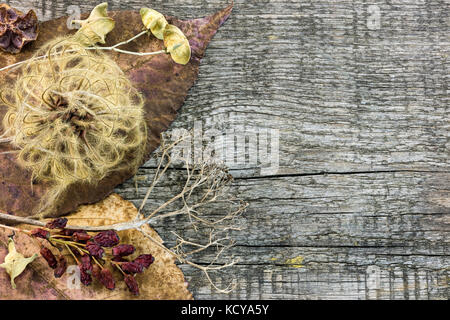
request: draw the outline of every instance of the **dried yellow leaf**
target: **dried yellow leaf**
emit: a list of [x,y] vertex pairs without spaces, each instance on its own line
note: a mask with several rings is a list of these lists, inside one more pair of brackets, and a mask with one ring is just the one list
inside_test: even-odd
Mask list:
[[17,289],[14,281],[16,277],[20,275],[24,271],[28,264],[35,260],[39,256],[35,253],[32,257],[26,258],[20,253],[16,250],[14,241],[9,237],[8,244],[8,254],[5,259],[4,263],[0,265],[1,268],[4,268],[9,275],[11,279],[11,284],[13,289]]
[[188,40],[181,30],[177,27],[173,25],[167,25],[164,31],[163,38],[164,36],[164,44],[171,56],[174,61],[179,64],[186,65],[190,61],[191,55],[191,48]]
[[113,30],[115,26],[115,22],[112,18],[108,17],[107,11],[108,5],[106,2],[95,7],[88,18],[89,19],[83,20],[73,20],[72,24],[73,23],[78,23],[82,26],[74,36],[75,39],[80,42],[84,45],[89,46],[96,45],[94,44],[99,43],[104,44],[106,35]]
[[152,9],[146,8],[142,8],[140,11],[141,18],[143,23],[146,28],[146,29],[150,30],[155,37],[163,41],[163,37],[164,31],[168,23],[163,15],[157,11]]

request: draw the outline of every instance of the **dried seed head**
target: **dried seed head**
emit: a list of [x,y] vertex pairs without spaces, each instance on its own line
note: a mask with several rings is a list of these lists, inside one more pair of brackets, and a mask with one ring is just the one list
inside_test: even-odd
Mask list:
[[177,27],[173,25],[167,25],[165,29],[163,34],[164,40],[164,44],[171,56],[174,61],[179,64],[186,65],[190,61],[191,55],[191,48],[188,40],[182,31]]
[[4,104],[9,108],[3,119],[3,128],[11,140],[11,145],[18,150],[18,162],[25,168],[30,170],[34,181],[49,183],[52,187],[46,196],[42,200],[42,206],[38,209],[44,215],[50,212],[62,195],[68,196],[66,192],[69,186],[76,185],[96,184],[104,178],[118,171],[135,172],[143,159],[147,137],[142,95],[136,90],[117,64],[104,53],[90,50],[70,38],[59,38],[45,45],[34,56],[46,56],[46,58],[32,59],[22,67],[21,73],[13,87],[3,89],[9,92],[3,95]]
[[0,4],[0,49],[10,53],[19,53],[26,44],[37,39],[38,33],[38,20],[36,14],[32,9],[26,15],[20,11],[13,8],[6,4]]
[[157,11],[153,9],[146,8],[142,8],[140,11],[142,21],[146,29],[151,30],[152,34],[157,38],[161,40],[164,40],[163,36],[164,30],[168,24],[168,23],[163,15]]
[[73,20],[72,23],[78,23],[82,26],[74,36],[75,39],[84,45],[89,46],[94,45],[98,43],[104,44],[106,35],[113,30],[115,26],[115,22],[113,19],[109,18],[107,13],[108,5],[107,3],[102,3],[94,8],[91,13],[87,20]]

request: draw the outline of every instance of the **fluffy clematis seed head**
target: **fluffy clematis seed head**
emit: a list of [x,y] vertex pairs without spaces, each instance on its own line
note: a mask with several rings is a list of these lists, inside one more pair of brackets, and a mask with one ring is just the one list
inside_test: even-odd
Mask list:
[[9,53],[19,53],[26,44],[37,39],[38,33],[38,20],[35,12],[31,9],[26,15],[20,11],[13,8],[6,4],[0,4],[0,49]]
[[3,119],[3,129],[7,132],[5,137],[11,140],[11,145],[16,149],[18,162],[32,173],[32,181],[49,183],[49,191],[42,197],[40,211],[43,216],[52,212],[59,200],[69,197],[68,190],[75,186],[97,185],[102,179],[119,171],[136,172],[143,159],[147,138],[147,129],[145,119],[143,98],[116,62],[103,52],[91,50],[69,37],[55,39],[44,45],[36,52],[34,57],[21,67],[21,73],[14,84],[3,88],[2,99],[8,106],[8,110]]

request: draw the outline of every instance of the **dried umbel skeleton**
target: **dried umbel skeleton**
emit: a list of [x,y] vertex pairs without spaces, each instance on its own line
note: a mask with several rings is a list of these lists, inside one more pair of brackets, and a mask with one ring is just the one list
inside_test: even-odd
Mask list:
[[144,118],[143,99],[117,64],[103,53],[89,49],[67,37],[50,42],[36,53],[36,59],[31,59],[23,67],[14,87],[3,90],[1,97],[3,103],[9,108],[3,120],[4,131],[0,141],[8,142],[17,149],[18,162],[32,172],[33,180],[52,183],[52,189],[43,202],[42,211],[49,210],[59,196],[73,183],[96,183],[114,171],[123,170],[136,171],[143,158],[147,136]]

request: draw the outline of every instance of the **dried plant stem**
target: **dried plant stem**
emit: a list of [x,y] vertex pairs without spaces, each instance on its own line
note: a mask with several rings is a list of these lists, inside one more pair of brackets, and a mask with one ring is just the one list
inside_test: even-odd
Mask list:
[[25,234],[30,234],[30,231],[21,229],[1,224],[0,223],[0,228],[2,228],[18,232],[27,233]]
[[[113,51],[125,54],[140,56],[149,56],[167,53],[165,49],[159,51],[153,52],[147,52],[143,53],[124,50],[117,48],[120,46],[127,44],[148,33],[148,31],[146,30],[125,41],[119,43],[113,46],[107,47],[101,47],[97,46],[91,47],[86,48],[86,50],[94,50]],[[48,55],[44,55],[32,58],[22,61],[0,68],[0,72],[4,71],[9,69],[18,67],[26,63],[44,59],[48,57]],[[74,51],[68,50],[67,53],[70,53]],[[52,54],[49,56],[54,56],[58,54]]]
[[46,223],[45,222],[29,218],[16,216],[3,213],[0,212],[0,220],[12,222],[10,223],[19,223],[23,224],[32,225],[36,226],[45,227]]

